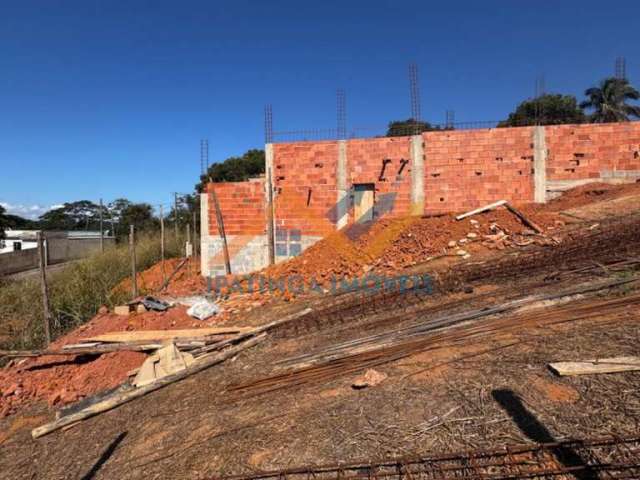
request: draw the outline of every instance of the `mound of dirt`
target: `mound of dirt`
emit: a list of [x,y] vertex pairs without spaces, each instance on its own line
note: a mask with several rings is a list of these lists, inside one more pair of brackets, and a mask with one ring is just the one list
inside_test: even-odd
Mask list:
[[[8,415],[22,407],[35,401],[42,400],[56,406],[67,404],[117,386],[127,379],[130,372],[141,365],[146,357],[145,353],[135,352],[115,352],[97,356],[47,356],[26,359],[0,371],[0,418]],[[67,344],[79,343],[85,338],[109,332],[148,330],[163,330],[204,327],[210,324],[195,320],[186,314],[186,307],[177,306],[164,312],[148,312],[141,314],[133,314],[128,317],[111,314],[99,314],[86,324],[51,344],[51,349],[58,349]]]

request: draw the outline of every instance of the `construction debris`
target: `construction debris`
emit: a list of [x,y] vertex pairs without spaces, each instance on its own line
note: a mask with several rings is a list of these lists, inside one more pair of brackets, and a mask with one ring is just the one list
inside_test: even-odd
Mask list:
[[500,201],[490,204],[484,206],[459,215],[455,217],[458,221],[477,214],[492,210],[499,207],[507,204],[507,200],[500,200]]
[[58,419],[50,423],[37,428],[32,431],[32,437],[35,439],[67,426],[110,410],[168,385],[179,381],[210,367],[223,362],[227,359],[235,356],[244,350],[258,344],[266,338],[266,334],[260,334],[236,346],[231,347],[219,353],[203,356],[194,361],[185,369],[158,379],[141,387],[122,392],[117,392],[105,399],[83,410]]
[[166,311],[170,307],[169,303],[151,296],[146,296],[141,302],[147,310],[160,311]]
[[117,315],[123,316],[127,316],[131,314],[131,309],[129,305],[120,305],[115,307],[113,311]]
[[204,298],[190,307],[187,311],[189,315],[200,320],[205,320],[219,313],[220,309],[218,305],[214,302]]
[[26,350],[22,351],[18,350],[11,351],[5,350],[0,350],[0,357],[21,358],[29,357],[83,355],[102,355],[100,354],[122,351],[134,351],[139,352],[152,351],[162,347],[161,343],[138,343],[124,342],[116,344],[100,344],[98,341],[85,344],[79,344],[66,346],[61,349],[35,350]]
[[152,330],[116,332],[107,333],[87,338],[87,341],[110,343],[133,342],[150,342],[168,340],[195,339],[202,339],[207,337],[243,333],[254,330],[249,327],[203,327],[205,328],[176,330]]
[[636,371],[640,371],[640,357],[628,356],[621,356],[623,357],[606,358],[590,360],[567,362],[556,362],[549,364],[549,368],[558,375],[563,376],[602,374],[627,372]]
[[494,449],[477,449],[469,451],[407,458],[392,457],[381,461],[355,464],[307,465],[289,469],[225,477],[219,480],[306,480],[310,478],[321,478],[325,480],[335,480],[357,478],[383,478],[387,480],[402,480],[408,478],[425,478],[437,480],[470,479],[535,479],[598,478],[627,479],[640,478],[640,464],[636,461],[640,454],[640,436],[610,437],[524,445],[507,445]]
[[178,372],[185,369],[191,365],[194,360],[192,355],[179,350],[172,342],[158,349],[156,353],[145,360],[132,383],[134,386],[139,387],[149,384],[159,379]]
[[[488,308],[452,314],[445,312],[435,318],[400,329],[395,329],[330,346],[318,352],[305,354],[279,362],[280,366],[286,367],[285,372],[243,384],[233,386],[229,389],[232,398],[244,398],[308,383],[325,382],[346,375],[401,359],[419,352],[456,345],[481,341],[499,332],[519,330],[526,324],[550,324],[601,316],[605,311],[611,314],[622,314],[640,305],[640,293],[605,301],[589,300],[579,304],[577,294],[591,293],[637,281],[636,278],[592,283],[548,295],[527,296]],[[489,318],[485,321],[469,325],[470,321],[515,311],[526,306],[531,307],[536,304],[546,309],[546,313],[525,311],[515,318],[504,317]],[[565,299],[570,304],[549,308],[549,300]]]
[[524,215],[521,211],[517,209],[509,203],[505,202],[504,206],[521,220],[523,224],[534,230],[537,233],[542,233],[543,229]]
[[368,369],[364,374],[358,377],[353,381],[352,386],[355,389],[361,389],[373,386],[376,386],[386,380],[387,375],[383,373],[373,369]]

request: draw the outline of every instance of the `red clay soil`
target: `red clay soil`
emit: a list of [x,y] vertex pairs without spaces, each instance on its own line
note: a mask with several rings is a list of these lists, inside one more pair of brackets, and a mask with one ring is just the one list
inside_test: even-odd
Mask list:
[[[347,227],[318,242],[294,259],[267,268],[256,274],[269,278],[281,278],[291,275],[299,275],[307,285],[314,279],[320,283],[333,277],[349,277],[360,276],[370,271],[389,274],[444,254],[456,257],[461,248],[471,254],[489,248],[483,241],[484,235],[493,234],[498,229],[508,235],[516,235],[528,229],[504,207],[460,221],[456,221],[453,215],[426,218],[415,217],[384,219],[372,224]],[[124,381],[131,370],[141,365],[146,355],[133,352],[117,352],[87,360],[71,357],[45,357],[29,359],[0,371],[0,418],[35,400],[44,400],[53,405],[62,405],[119,385]],[[195,328],[209,325],[188,317],[185,307],[177,306],[163,313],[150,312],[124,317],[101,313],[88,323],[55,342],[53,348],[76,342],[89,336],[112,331],[184,328]],[[563,223],[558,212],[592,203],[640,193],[640,184],[614,186],[601,184],[592,184],[572,190],[560,198],[545,205],[519,205],[520,210],[544,229],[546,235],[551,236]],[[211,322],[222,323],[277,299],[278,295],[267,292],[242,295],[232,292],[219,301],[224,313],[213,318]],[[198,259],[193,259],[178,272],[165,293],[172,296],[193,295],[204,291],[205,284],[200,274]],[[163,282],[162,264],[158,264],[139,274],[138,283],[141,291],[150,293],[158,290]],[[167,276],[178,266],[180,259],[166,260],[164,268]],[[290,300],[295,294],[286,291],[283,299]],[[129,281],[124,281],[118,288],[129,289]],[[227,279],[229,286],[234,282],[232,277]],[[238,281],[246,285],[246,278]]]
[[[437,217],[423,218],[418,217],[384,218],[374,223],[362,225],[352,225],[325,238],[304,251],[300,256],[255,273],[255,277],[260,276],[277,280],[297,276],[308,286],[314,281],[325,287],[331,278],[356,277],[371,272],[389,274],[442,255],[455,256],[461,248],[472,255],[488,248],[482,241],[485,235],[495,234],[495,227],[509,235],[525,233],[529,229],[514,215],[503,207],[456,222],[454,214]],[[531,204],[516,205],[525,215],[543,228],[546,235],[553,236],[554,230],[563,226],[566,219],[559,215],[560,211],[593,203],[640,193],[640,183],[623,185],[591,184],[576,188],[567,192],[560,198],[543,205]],[[170,284],[169,291],[184,294],[204,290],[204,281],[199,277],[182,273]],[[226,285],[240,285],[246,292],[248,285],[246,278],[229,276]],[[245,296],[253,302],[264,302],[274,297],[273,293],[255,294]],[[275,296],[289,300],[295,296],[295,292],[275,290]],[[158,265],[152,268],[154,280],[146,283],[158,286]],[[463,243],[469,233],[479,235],[476,239]],[[238,296],[232,289],[222,290],[232,298]],[[454,247],[448,247],[451,242],[460,242]]]
[[[193,257],[176,272],[167,288],[160,293],[175,297],[192,295],[205,290],[206,286],[205,282],[200,273],[200,259],[197,257]],[[179,258],[166,259],[163,266],[162,261],[137,275],[137,284],[139,291],[145,294],[149,294],[158,293],[164,282],[164,279],[169,277],[183,260]],[[131,281],[128,277],[115,288],[125,292],[131,292]]]
[[[114,352],[97,357],[63,356],[48,356],[27,359],[17,364],[0,370],[0,418],[9,415],[21,407],[38,400],[46,401],[51,405],[60,406],[117,386],[127,379],[128,373],[142,364],[147,355],[137,352]],[[51,348],[56,349],[68,344],[79,343],[85,338],[108,332],[148,330],[163,330],[206,327],[208,323],[195,320],[186,314],[186,307],[176,306],[164,312],[148,312],[141,314],[133,314],[128,317],[111,314],[99,314],[86,324],[65,336],[52,343]]]

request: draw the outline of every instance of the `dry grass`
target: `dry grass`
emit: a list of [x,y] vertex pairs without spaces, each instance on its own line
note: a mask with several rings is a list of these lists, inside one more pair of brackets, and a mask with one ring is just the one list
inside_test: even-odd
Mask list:
[[[70,265],[61,271],[51,274],[48,280],[51,307],[54,318],[52,329],[52,337],[56,338],[92,318],[102,305],[113,306],[129,299],[126,294],[113,288],[131,273],[130,255],[128,245],[120,244],[114,248],[107,249],[104,253],[98,253]],[[0,328],[10,340],[4,342],[4,347],[17,348],[32,348],[42,346],[44,341],[43,324],[43,308],[39,279],[28,278],[21,280],[6,281],[0,285]],[[149,233],[138,237],[136,248],[137,265],[139,271],[149,268],[160,259],[160,242],[157,233]],[[175,257],[180,252],[176,242],[169,242],[166,251],[167,257]]]

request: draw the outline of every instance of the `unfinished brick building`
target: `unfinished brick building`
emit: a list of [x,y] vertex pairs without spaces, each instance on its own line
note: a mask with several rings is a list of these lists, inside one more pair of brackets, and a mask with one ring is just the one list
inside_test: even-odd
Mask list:
[[205,276],[225,275],[225,264],[211,191],[215,190],[223,219],[233,273],[248,273],[297,255],[318,240],[351,223],[372,221],[387,215],[418,215],[465,210],[503,199],[515,202],[545,202],[559,191],[592,181],[627,182],[640,179],[640,122],[631,123],[572,125],[427,132],[413,136],[310,142],[266,144],[266,177],[243,182],[209,184],[207,193],[202,193],[202,271]]

